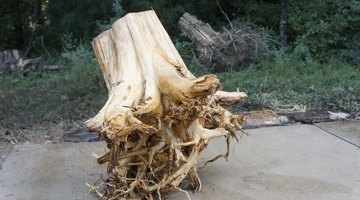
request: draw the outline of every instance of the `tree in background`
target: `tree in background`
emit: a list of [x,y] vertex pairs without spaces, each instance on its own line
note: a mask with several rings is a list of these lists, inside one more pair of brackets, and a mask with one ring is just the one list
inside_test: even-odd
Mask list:
[[207,1],[209,0],[142,0],[140,1],[124,0],[122,2],[123,7],[126,12],[136,12],[150,9],[154,9],[167,30],[170,34],[174,35],[179,34],[179,30],[177,26],[177,22],[184,12],[188,12],[191,14],[196,16],[203,21],[208,22],[213,28],[220,28],[223,26],[228,25],[228,21],[220,9],[218,3],[225,12],[228,16],[230,20],[240,19],[240,21],[250,21],[256,24],[264,27],[277,29],[279,23],[280,9],[280,4],[278,0],[218,0],[217,4],[216,0]]
[[47,6],[47,15],[49,22],[49,30],[50,30],[48,39],[51,44],[55,46],[60,46],[60,38],[65,34],[71,34],[73,38],[81,39],[87,42],[100,33],[95,22],[108,19],[113,13],[112,10],[112,0],[104,0],[100,2],[96,0],[50,0]]
[[5,0],[1,2],[0,7],[0,49],[12,49],[25,46],[28,38],[30,37],[31,27],[31,17],[33,13],[31,8],[33,3],[33,0]]
[[108,19],[113,14],[112,9],[112,0],[105,0],[101,2],[94,0],[63,0],[59,1],[55,0],[6,0],[0,4],[0,50],[11,49],[21,49],[27,52],[40,53],[47,49],[59,49],[61,46],[61,38],[66,34],[71,34],[74,38],[81,39],[86,41],[90,40],[100,32],[97,27],[96,21]]
[[64,35],[71,35],[75,39],[88,42],[99,33],[110,26],[116,19],[129,12],[136,12],[151,9],[155,10],[166,29],[174,39],[181,35],[176,22],[184,12],[188,12],[207,22],[216,29],[228,25],[228,21],[219,7],[218,2],[230,20],[249,21],[259,26],[273,31],[274,39],[279,41],[280,46],[294,47],[302,44],[317,58],[332,56],[343,56],[358,63],[360,62],[360,36],[358,32],[360,28],[360,0],[354,0],[343,1],[339,0],[251,0],[146,0],[105,0],[100,2],[95,0],[3,0],[0,6],[0,50],[11,49],[21,49],[27,52],[39,54],[45,51],[57,51],[62,48],[61,39]]
[[321,57],[335,55],[346,55],[352,60],[357,59],[358,64],[360,61],[360,51],[359,47],[360,41],[360,37],[359,33],[360,27],[360,0],[349,0],[345,1],[341,0],[324,0],[320,1],[316,0],[305,0],[303,1],[294,1],[290,7],[289,14],[289,23],[295,34],[295,45],[304,45],[309,48],[310,52],[317,57]]
[[[66,34],[71,34],[73,38],[89,41],[102,30],[110,24],[117,18],[128,12],[135,12],[152,9],[156,11],[160,19],[169,33],[174,37],[178,36],[181,33],[177,27],[177,21],[184,12],[189,12],[210,23],[213,27],[218,28],[228,24],[227,20],[219,8],[216,1],[198,0],[143,0],[139,1],[125,0],[105,0],[100,3],[95,0],[64,0],[60,1],[54,0],[6,0],[0,6],[1,13],[0,20],[0,27],[2,31],[0,34],[0,50],[17,48],[32,52],[33,51],[43,51],[46,46],[49,49],[57,49],[61,47],[61,38]],[[240,18],[244,20],[250,20],[262,25],[273,28],[274,24],[278,24],[277,19],[273,13],[279,13],[275,10],[278,8],[276,1],[236,0],[218,0],[221,6],[229,16],[230,20]],[[98,26],[102,27],[99,32]],[[108,24],[104,24],[107,20]]]
[[281,13],[280,17],[279,34],[279,39],[281,50],[284,51],[286,47],[287,43],[287,37],[286,33],[287,25],[288,9],[289,5],[289,0],[281,0]]
[[166,30],[172,35],[177,35],[181,33],[177,27],[177,22],[183,13],[189,12],[203,19],[206,14],[206,21],[210,22],[215,23],[219,21],[216,17],[216,1],[198,0],[147,0],[137,1],[127,0],[123,0],[122,3],[123,7],[126,12],[135,12],[147,10],[151,9],[155,10]]

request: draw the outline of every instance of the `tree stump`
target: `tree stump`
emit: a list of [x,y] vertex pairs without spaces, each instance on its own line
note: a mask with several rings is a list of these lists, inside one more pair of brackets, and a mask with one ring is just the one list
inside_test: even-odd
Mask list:
[[[108,163],[108,172],[111,177],[102,184],[103,189],[96,187],[91,188],[101,197],[107,199],[139,199],[144,198],[153,199],[154,192],[158,194],[161,200],[161,192],[175,190],[180,190],[180,183],[184,183],[196,190],[200,190],[201,183],[197,173],[197,162],[200,154],[207,146],[209,140],[218,137],[224,137],[228,145],[231,137],[235,137],[235,131],[240,130],[245,122],[244,116],[233,115],[220,105],[230,105],[247,96],[242,92],[226,92],[220,91],[221,85],[215,75],[208,75],[197,78],[188,70],[168,35],[153,10],[137,13],[131,13],[116,21],[111,28],[94,38],[92,45],[105,79],[109,95],[108,101],[95,117],[87,121],[86,125],[91,129],[97,131],[106,142],[109,152],[97,159],[98,163]],[[228,156],[228,152],[215,158]]]

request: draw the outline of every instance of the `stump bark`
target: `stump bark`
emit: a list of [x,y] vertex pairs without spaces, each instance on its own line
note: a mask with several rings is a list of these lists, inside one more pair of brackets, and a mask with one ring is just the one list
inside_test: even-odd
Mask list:
[[[100,187],[91,188],[101,197],[107,199],[140,199],[144,198],[153,199],[153,194],[157,193],[161,200],[161,192],[175,190],[182,190],[179,185],[184,182],[183,188],[188,186],[196,190],[200,190],[201,183],[197,173],[197,162],[201,152],[206,148],[209,140],[218,137],[223,137],[229,143],[231,137],[235,137],[235,131],[240,130],[245,122],[244,117],[232,114],[221,106],[232,104],[247,96],[242,92],[228,92],[220,91],[221,85],[215,75],[208,75],[196,78],[186,67],[170,38],[161,24],[154,11],[147,11],[138,13],[131,13],[116,21],[111,28],[94,38],[92,45],[105,79],[109,95],[108,101],[95,117],[85,122],[89,128],[98,132],[106,141],[109,152],[98,158],[98,164],[107,163],[110,176]],[[217,157],[228,157],[228,152]]]

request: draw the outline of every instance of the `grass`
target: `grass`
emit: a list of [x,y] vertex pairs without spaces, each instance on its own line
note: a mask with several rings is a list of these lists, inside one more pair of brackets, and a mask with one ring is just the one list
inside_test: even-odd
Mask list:
[[[26,75],[14,74],[0,76],[0,128],[12,131],[19,131],[33,137],[41,137],[51,135],[48,131],[57,128],[64,131],[77,129],[87,119],[95,115],[104,104],[107,98],[107,91],[100,71],[90,48],[79,44],[74,50],[64,52],[57,62],[63,67],[60,71],[39,73],[34,72]],[[273,60],[258,62],[241,71],[229,71],[217,74],[225,90],[230,91],[238,89],[249,94],[248,99],[234,108],[238,110],[250,110],[266,108],[274,109],[289,108],[286,106],[301,105],[310,108],[318,108],[336,111],[354,112],[360,110],[360,67],[342,62],[335,58],[330,59],[325,63],[321,63],[311,58],[304,49],[295,49],[293,53],[287,54],[276,53]],[[206,67],[192,62],[191,44],[175,44],[179,49],[190,70],[197,76],[211,72]],[[8,140],[12,138],[0,138],[0,140]]]
[[107,92],[103,82],[102,76],[98,68],[97,63],[89,48],[80,45],[77,49],[62,55],[58,62],[62,67],[61,71],[38,73],[34,72],[26,75],[16,74],[5,75],[0,77],[0,128],[11,130],[19,130],[34,131],[44,126],[54,126],[66,122],[73,125],[75,121],[89,118],[95,115],[105,102],[107,97]]
[[249,97],[245,103],[253,108],[259,108],[263,107],[273,109],[289,108],[298,105],[314,109],[325,109],[333,111],[337,111],[352,112],[360,110],[360,69],[353,66],[333,60],[328,63],[322,64],[309,60],[294,60],[290,57],[280,57],[271,62],[262,62],[240,72],[228,72],[217,74],[222,83],[225,90],[234,90],[238,88],[242,91],[248,93]]
[[[286,54],[280,52],[276,52],[273,60],[257,62],[242,71],[235,71],[231,70],[216,74],[223,86],[223,90],[232,91],[238,90],[246,92],[249,96],[243,103],[236,106],[237,110],[250,110],[266,108],[275,110],[299,107],[311,109],[325,109],[333,111],[341,111],[351,113],[360,110],[360,66],[353,65],[343,62],[338,58],[331,58],[325,63],[321,63],[313,59],[309,54],[306,48],[299,46],[293,52]],[[197,75],[202,75],[210,72],[206,67],[196,64],[190,63],[189,68]]]

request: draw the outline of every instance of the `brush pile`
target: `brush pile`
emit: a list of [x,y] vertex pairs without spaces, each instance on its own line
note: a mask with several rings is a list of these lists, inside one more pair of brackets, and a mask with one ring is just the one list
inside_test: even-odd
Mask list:
[[247,67],[254,58],[267,59],[271,53],[267,40],[268,37],[266,33],[263,29],[250,25],[252,24],[235,21],[231,25],[230,29],[223,27],[221,32],[217,32],[207,23],[205,23],[188,13],[184,13],[178,22],[178,26],[186,37],[187,37],[197,46],[196,59],[200,63],[205,65],[214,71],[226,71],[230,69],[239,70]]
[[[202,151],[207,147],[208,141],[214,138],[223,137],[229,145],[231,137],[236,138],[235,132],[241,129],[245,121],[244,116],[234,115],[222,107],[236,103],[247,95],[242,92],[227,92],[221,91],[221,85],[215,75],[208,75],[197,78],[187,69],[171,40],[153,10],[144,12],[128,14],[114,23],[112,28],[102,33],[93,40],[93,48],[104,76],[109,93],[108,101],[96,116],[85,123],[91,129],[97,131],[106,142],[109,152],[97,159],[98,163],[102,164],[107,163],[110,177],[102,183],[100,187],[93,187],[94,191],[103,199],[152,199],[155,193],[161,199],[161,192],[191,188],[198,191],[202,187],[197,171],[197,162]],[[228,152],[213,158],[228,157]]]

